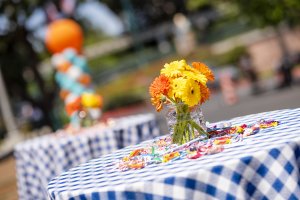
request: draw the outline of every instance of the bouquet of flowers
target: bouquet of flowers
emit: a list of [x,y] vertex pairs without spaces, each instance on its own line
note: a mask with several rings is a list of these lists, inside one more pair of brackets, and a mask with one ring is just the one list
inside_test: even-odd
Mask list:
[[198,62],[193,62],[191,66],[187,64],[185,60],[180,60],[165,64],[160,74],[152,83],[149,89],[152,104],[155,106],[158,112],[162,110],[164,104],[174,106],[176,113],[176,120],[173,125],[172,142],[178,144],[183,144],[201,135],[207,136],[206,130],[205,130],[198,124],[194,121],[191,115],[191,111],[198,105],[202,104],[209,99],[210,92],[206,82],[214,80],[214,76],[211,70],[204,63]]

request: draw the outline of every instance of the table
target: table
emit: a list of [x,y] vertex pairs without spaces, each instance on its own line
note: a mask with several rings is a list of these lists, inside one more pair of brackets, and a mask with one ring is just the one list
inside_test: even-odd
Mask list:
[[160,164],[153,164],[139,170],[119,171],[113,164],[115,159],[120,159],[131,151],[145,144],[131,146],[117,151],[112,154],[106,155],[75,167],[55,178],[48,184],[48,194],[51,199],[91,199],[95,200],[100,199],[298,199],[300,195],[300,178],[299,174],[300,162],[300,108],[296,109],[287,109],[256,114],[235,118],[229,121],[234,124],[253,123],[260,119],[281,121],[279,126],[262,130],[258,133],[248,137],[241,142],[226,146],[224,151],[220,153],[201,157],[195,160],[182,159]]
[[141,114],[110,120],[110,126],[106,128],[97,126],[84,129],[78,134],[73,136],[64,134],[53,134],[44,136],[20,143],[15,149],[16,167],[17,173],[18,191],[20,199],[47,199],[47,186],[49,181],[56,176],[72,167],[76,166],[89,160],[114,151],[129,145],[136,144],[140,142],[154,137],[159,135],[159,129],[154,114]]

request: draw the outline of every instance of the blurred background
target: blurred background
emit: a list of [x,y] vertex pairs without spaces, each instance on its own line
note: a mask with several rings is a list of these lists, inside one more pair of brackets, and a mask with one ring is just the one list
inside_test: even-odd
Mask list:
[[[14,163],[10,155],[14,144],[24,139],[56,131],[64,127],[68,120],[59,96],[59,89],[54,79],[54,70],[50,62],[51,54],[46,50],[44,42],[47,25],[59,18],[69,18],[78,22],[84,31],[84,55],[88,61],[96,91],[104,97],[103,119],[145,112],[155,112],[155,108],[151,106],[148,87],[165,63],[175,60],[186,59],[188,63],[201,60],[213,69],[217,80],[209,86],[213,94],[210,101],[203,105],[205,119],[211,122],[229,119],[238,116],[278,109],[300,107],[300,1],[296,0],[254,0],[250,1],[242,0],[213,1],[205,0],[104,0],[100,1],[92,0],[81,1],[77,0],[1,0],[0,5],[0,111],[0,137],[1,177],[7,177],[0,181],[0,196],[9,199],[17,199],[13,167]],[[165,122],[163,113],[157,113],[163,132]]]

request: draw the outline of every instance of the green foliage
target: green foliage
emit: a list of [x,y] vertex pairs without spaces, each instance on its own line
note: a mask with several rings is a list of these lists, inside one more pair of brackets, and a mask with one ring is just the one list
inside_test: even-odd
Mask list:
[[244,0],[230,0],[230,2],[237,5],[240,11],[240,15],[248,16],[250,22],[256,24],[260,26],[264,26],[268,25],[277,26],[280,22],[284,21],[292,23],[296,23],[299,22],[300,14],[300,1],[298,0],[250,0],[252,1]]
[[225,55],[221,56],[221,64],[236,64],[242,55],[243,55],[247,52],[246,47],[242,46],[238,47],[237,47],[224,54]]
[[[239,58],[247,52],[247,50],[245,46],[239,46],[225,53],[217,55],[210,53],[211,52],[207,53],[205,56],[193,56],[188,59],[189,60],[193,61],[198,60],[203,61],[207,64],[209,64],[217,67],[218,66],[226,65],[231,64],[236,65],[239,59]],[[198,53],[201,54],[201,52]]]
[[52,116],[51,115],[53,122],[53,129],[56,130],[57,130],[63,127],[70,122],[70,118],[67,114],[65,110],[64,103],[58,96],[54,101],[55,106],[56,105],[53,109]]
[[86,32],[85,30],[84,45],[85,46],[96,44],[102,41],[108,40],[111,39],[109,36],[105,35],[102,33],[100,33],[94,30],[88,29]]
[[118,57],[112,54],[104,56],[100,57],[97,57],[89,60],[88,63],[89,67],[97,73],[99,73],[107,69],[109,69],[117,67],[120,60],[119,61]]
[[143,95],[138,93],[134,93],[120,92],[119,94],[112,96],[105,102],[104,111],[111,110],[118,108],[124,107],[130,105],[132,105],[143,102],[145,98],[144,97]]
[[300,20],[300,0],[249,0],[230,0],[226,1],[218,0],[211,1],[207,0],[187,0],[187,8],[191,10],[195,10],[200,8],[201,6],[209,4],[215,7],[223,16],[234,15],[234,17],[238,19],[243,16],[247,18],[250,23],[263,27],[269,25],[276,26],[283,21],[287,22],[292,25],[299,24]]
[[215,23],[208,29],[207,34],[204,35],[202,39],[203,42],[208,43],[212,43],[223,40],[230,37],[241,34],[253,29],[254,27],[250,25],[245,23],[245,21],[237,21],[236,18],[229,18],[231,19],[221,20],[220,20]]
[[[166,55],[160,53],[155,47],[143,47],[138,50],[130,51],[123,51],[117,52],[113,54],[108,55],[99,57],[89,60],[89,65],[93,73],[93,79],[94,83],[99,84],[103,84],[112,79],[119,79],[119,76],[123,74],[128,72],[137,70],[137,69],[142,67],[149,62],[158,59]],[[128,85],[131,86],[133,85]]]
[[186,4],[187,9],[193,11],[201,9],[201,8],[206,6],[211,5],[211,1],[203,0],[188,0]]

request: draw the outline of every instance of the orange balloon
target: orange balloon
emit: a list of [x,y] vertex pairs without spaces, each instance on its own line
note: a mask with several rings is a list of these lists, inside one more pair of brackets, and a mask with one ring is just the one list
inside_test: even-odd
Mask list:
[[46,46],[50,52],[54,53],[58,53],[63,51],[64,49],[69,48],[74,48],[78,53],[81,52],[83,40],[83,35],[81,27],[74,21],[69,19],[61,19],[53,22],[48,26],[45,40]]
[[104,107],[103,106],[103,99],[101,95],[98,95],[99,107],[100,108]]
[[63,99],[64,100],[70,92],[66,90],[62,89],[60,92],[60,96],[62,100]]
[[67,62],[64,62],[57,66],[57,70],[64,73],[65,72],[70,68],[72,64],[70,62],[66,61]]
[[85,74],[82,74],[78,79],[79,82],[84,85],[89,85],[91,83],[91,79],[89,75]]
[[81,108],[81,98],[77,98],[75,101],[71,102],[66,105],[65,104],[65,109],[68,115],[71,116],[75,111],[79,111]]

